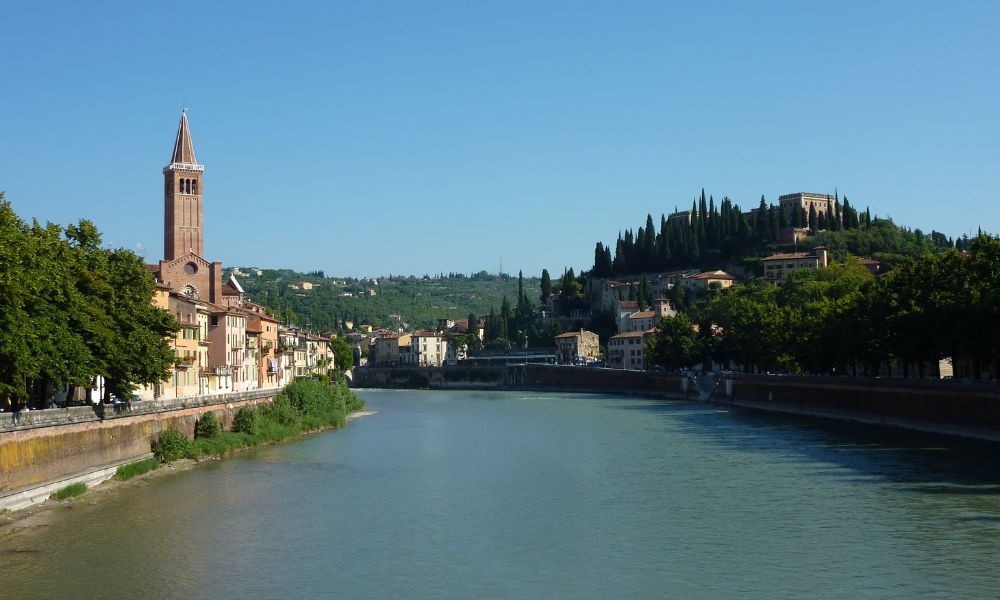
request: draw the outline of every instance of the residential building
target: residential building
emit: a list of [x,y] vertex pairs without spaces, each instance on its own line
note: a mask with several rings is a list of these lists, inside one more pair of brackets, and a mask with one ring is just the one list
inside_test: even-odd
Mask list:
[[772,255],[762,260],[765,281],[775,285],[779,285],[790,278],[795,271],[806,269],[814,270],[824,268],[828,265],[828,250],[823,246],[817,246],[809,252],[781,253]]
[[412,334],[411,339],[411,355],[410,359],[411,363],[417,366],[440,366],[445,362],[447,351],[447,342],[442,333],[431,331],[417,331]]
[[645,331],[653,328],[659,321],[655,311],[650,310],[646,311],[640,311],[633,313],[628,316],[628,320],[627,331],[633,332],[638,331]]
[[555,337],[558,362],[565,364],[583,364],[597,360],[600,354],[599,334],[582,329],[580,330],[561,334]]
[[609,339],[607,350],[608,366],[612,368],[631,370],[644,370],[646,365],[644,354],[646,342],[654,333],[653,329],[648,331],[631,331],[617,334]]
[[390,333],[385,333],[376,338],[369,352],[368,365],[376,367],[393,367],[400,366],[400,352],[401,348],[409,348],[411,343],[412,334]]
[[282,385],[280,363],[278,352],[279,341],[278,336],[278,329],[279,325],[277,319],[269,315],[264,307],[250,302],[244,302],[244,308],[248,314],[248,328],[255,330],[260,332],[260,340],[258,368],[258,379],[260,387],[265,388],[278,387]]
[[168,309],[175,317],[180,327],[172,344],[176,355],[175,364],[171,378],[168,382],[170,390],[165,390],[165,396],[181,397],[198,395],[200,391],[200,370],[203,363],[202,356],[207,350],[200,342],[200,328],[198,324],[198,307],[196,301],[172,292],[168,300]]
[[735,281],[735,277],[721,270],[706,272],[684,277],[682,281],[683,285],[690,289],[701,289],[716,288],[723,289],[731,287]]
[[639,310],[637,301],[620,300],[616,300],[614,310],[617,323],[617,328],[619,332],[629,331],[629,325],[628,317]]

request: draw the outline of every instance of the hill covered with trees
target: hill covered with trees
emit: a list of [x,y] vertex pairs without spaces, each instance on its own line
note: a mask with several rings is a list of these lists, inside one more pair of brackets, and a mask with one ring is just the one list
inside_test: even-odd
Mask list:
[[[405,322],[412,329],[434,326],[439,318],[466,319],[470,313],[480,316],[500,309],[505,297],[516,303],[518,296],[518,277],[505,274],[491,274],[484,271],[470,275],[456,273],[416,276],[389,275],[385,277],[358,279],[326,276],[323,272],[302,273],[287,269],[274,270],[237,267],[237,279],[249,298],[272,309],[283,322],[310,327],[315,330],[336,330],[345,320],[356,324],[367,323],[377,327],[396,327]],[[524,294],[536,300],[540,294],[540,278],[524,277]]]
[[678,318],[665,320],[647,348],[651,363],[674,369],[710,361],[747,371],[873,375],[885,374],[898,361],[904,375],[935,376],[939,359],[953,358],[956,377],[989,378],[1000,376],[1000,238],[982,234],[972,240],[967,251],[947,250],[907,259],[887,275],[875,277],[854,258],[821,270],[799,270],[782,286],[771,286],[758,280],[723,291],[710,291]]
[[918,256],[936,249],[967,248],[971,242],[967,237],[954,240],[936,230],[927,235],[919,229],[911,230],[896,225],[889,219],[881,219],[868,208],[857,210],[846,197],[834,196],[827,212],[782,211],[778,204],[769,204],[762,195],[758,205],[747,212],[725,196],[718,204],[702,190],[700,197],[692,203],[690,217],[674,218],[661,214],[658,225],[649,213],[644,225],[620,233],[613,247],[597,241],[591,276],[600,278],[687,269],[742,268],[752,274],[758,266],[758,259],[776,250],[792,250],[796,244],[781,241],[783,232],[790,234],[793,228],[808,230],[809,236],[797,244],[800,250],[822,243],[827,246],[833,258],[841,260],[849,254],[868,256],[892,266],[906,256]]

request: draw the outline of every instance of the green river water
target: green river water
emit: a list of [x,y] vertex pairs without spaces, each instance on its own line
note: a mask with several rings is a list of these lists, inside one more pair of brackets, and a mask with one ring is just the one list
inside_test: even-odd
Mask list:
[[994,598],[1000,596],[1000,471],[996,449],[874,429],[740,411],[709,404],[596,395],[537,393],[361,390],[361,394],[378,414],[297,442],[265,448],[125,488],[92,505],[84,499],[54,514],[48,526],[0,538],[0,599],[59,598],[541,598]]

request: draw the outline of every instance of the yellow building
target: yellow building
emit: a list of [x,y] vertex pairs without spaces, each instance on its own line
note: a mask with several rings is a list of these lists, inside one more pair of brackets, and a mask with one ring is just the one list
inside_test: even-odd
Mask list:
[[795,271],[806,269],[814,270],[827,267],[828,263],[828,250],[823,246],[817,246],[810,252],[782,253],[770,256],[762,260],[765,281],[775,285],[779,285],[790,278]]

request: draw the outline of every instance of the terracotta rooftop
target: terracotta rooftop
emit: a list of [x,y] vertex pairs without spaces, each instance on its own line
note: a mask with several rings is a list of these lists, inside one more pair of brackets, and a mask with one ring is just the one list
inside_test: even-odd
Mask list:
[[735,277],[723,271],[719,270],[719,271],[704,272],[688,277],[688,279],[699,280],[711,279],[722,280],[735,280]]
[[650,330],[642,331],[637,331],[625,332],[614,335],[610,339],[632,338],[639,337],[643,337],[650,334],[655,332],[654,328]]
[[638,308],[638,302],[636,301],[620,301],[618,305],[622,308]]
[[812,258],[814,259],[818,258],[815,254],[807,252],[794,252],[792,253],[781,253],[772,255],[762,259],[762,261],[791,260]]
[[641,311],[639,312],[633,313],[627,318],[632,319],[655,318],[656,313],[653,311]]

